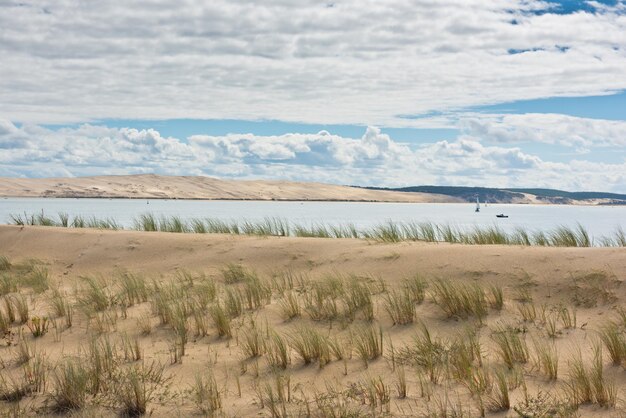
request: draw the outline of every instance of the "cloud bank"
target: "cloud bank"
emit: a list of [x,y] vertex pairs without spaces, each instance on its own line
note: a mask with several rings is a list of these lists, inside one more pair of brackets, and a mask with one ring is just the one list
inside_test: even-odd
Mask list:
[[[447,122],[399,117],[478,105],[544,97],[589,95],[626,90],[626,6],[622,0],[609,5],[588,1],[585,10],[562,14],[554,2],[531,0],[386,0],[285,1],[215,0],[208,2],[157,0],[78,2],[71,0],[0,0],[0,115],[15,122],[46,123],[71,123],[115,118],[160,120],[178,118],[213,119],[268,119],[313,123],[370,124],[380,126],[420,126]],[[276,157],[286,156],[284,149],[275,151]]]
[[[347,138],[323,131],[316,134],[289,134],[277,136],[262,136],[250,134],[231,134],[222,136],[194,135],[184,139],[163,136],[155,129],[142,130],[90,125],[52,130],[36,125],[17,126],[0,118],[0,176],[27,177],[74,176],[110,174],[153,173],[176,175],[202,175],[241,179],[280,179],[377,186],[401,186],[427,184],[508,187],[521,186],[548,187],[572,190],[593,190],[626,192],[626,160],[612,164],[589,161],[577,158],[564,162],[547,161],[508,143],[510,135],[515,138],[523,135],[514,129],[502,129],[500,120],[490,124],[474,122],[468,123],[468,130],[453,141],[437,141],[414,147],[396,141],[376,128],[369,127],[361,138]],[[606,136],[591,135],[582,137],[582,141],[622,144],[626,122],[608,123]],[[550,132],[535,132],[537,140],[553,137]],[[524,133],[529,128],[520,121],[520,130]],[[534,116],[530,115],[530,124],[534,124]],[[583,120],[577,123],[595,123]],[[578,140],[569,145],[578,146]],[[553,128],[558,133],[564,129]]]

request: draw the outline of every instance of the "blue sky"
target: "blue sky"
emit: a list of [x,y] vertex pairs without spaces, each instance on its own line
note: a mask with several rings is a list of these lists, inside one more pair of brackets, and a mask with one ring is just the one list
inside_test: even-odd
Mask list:
[[35,2],[0,1],[0,54],[0,176],[19,177],[74,176],[155,172],[174,175],[204,175],[240,179],[263,178],[384,186],[427,184],[510,187],[550,187],[571,190],[626,191],[626,3],[622,1],[566,1],[508,0],[501,2],[450,0],[435,3],[403,0],[365,3],[354,0],[340,0],[327,7],[311,0],[285,1],[220,0],[195,6],[166,0],[156,0],[155,8],[134,0],[122,7],[108,3],[80,4],[64,0]]

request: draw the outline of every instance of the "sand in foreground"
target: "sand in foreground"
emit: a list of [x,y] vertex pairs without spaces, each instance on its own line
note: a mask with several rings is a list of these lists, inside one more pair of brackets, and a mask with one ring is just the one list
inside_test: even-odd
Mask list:
[[[146,410],[156,416],[206,415],[218,405],[210,384],[213,375],[221,404],[216,416],[299,415],[331,416],[331,411],[354,415],[434,416],[445,408],[470,416],[518,416],[513,407],[523,412],[533,407],[585,416],[615,416],[623,413],[626,379],[623,366],[613,365],[607,346],[603,347],[601,388],[593,389],[588,403],[578,391],[579,411],[564,399],[572,400],[570,366],[580,348],[588,375],[593,375],[593,343],[610,320],[616,321],[616,335],[624,337],[624,324],[616,309],[626,300],[623,282],[626,271],[626,250],[618,248],[533,248],[410,243],[386,244],[350,239],[266,238],[237,236],[153,233],[1,226],[0,252],[12,265],[3,264],[2,311],[6,319],[8,306],[15,312],[0,351],[3,382],[0,397],[17,396],[25,414],[53,412],[62,406],[63,359],[71,358],[89,377],[80,407],[96,416],[117,414],[138,403],[125,398],[139,375],[147,398]],[[46,387],[33,388],[23,376],[23,368],[37,363],[39,353],[50,367]],[[442,292],[449,283],[457,286],[455,292],[467,291],[475,304],[452,311]],[[108,369],[95,372],[93,353],[107,341],[115,346]],[[300,339],[318,333],[321,337],[308,364],[299,349]],[[42,336],[34,338],[32,316],[49,316],[56,323]],[[503,342],[521,344],[511,358],[501,351]],[[20,300],[28,305],[27,324],[20,326]],[[549,359],[559,359],[556,380],[550,378]],[[62,313],[61,302],[73,308],[72,325]],[[617,391],[617,406],[603,406],[611,401],[610,382]],[[149,364],[159,364],[160,375],[143,373]],[[508,411],[500,389],[503,381],[510,398]],[[408,303],[408,310],[394,310],[393,302]],[[504,297],[501,307],[492,289],[501,289]],[[48,272],[47,291],[43,285],[43,269]],[[430,331],[430,343],[424,338],[423,325]],[[379,329],[382,333],[382,356],[378,349]],[[12,402],[2,402],[0,408],[13,409]],[[27,387],[23,393],[10,392],[14,387]]]

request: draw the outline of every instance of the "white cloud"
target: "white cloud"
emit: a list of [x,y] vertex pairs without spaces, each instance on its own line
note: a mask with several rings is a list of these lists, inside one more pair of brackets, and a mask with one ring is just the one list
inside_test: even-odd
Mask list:
[[[396,117],[434,110],[452,110],[472,105],[560,95],[586,95],[626,89],[626,19],[623,1],[612,7],[596,4],[597,13],[535,14],[531,10],[550,11],[553,5],[537,0],[445,0],[337,0],[332,2],[269,0],[261,2],[246,0],[218,0],[203,2],[165,0],[113,2],[77,2],[73,0],[5,1],[0,1],[0,114],[15,122],[75,122],[106,118],[145,119],[191,118],[272,119],[318,123],[350,123],[392,126],[419,125],[422,121]],[[530,52],[509,55],[509,50]]]
[[0,147],[0,176],[69,176],[155,172],[174,175],[204,175],[243,179],[261,178],[324,182],[342,184],[388,186],[401,186],[425,184],[508,187],[517,186],[550,187],[571,190],[594,190],[626,192],[626,162],[611,164],[574,159],[568,162],[551,162],[506,143],[492,144],[464,134],[454,141],[438,141],[413,149],[396,141],[376,128],[369,127],[361,138],[346,138],[323,131],[317,134],[289,134],[277,136],[256,136],[251,134],[218,136],[194,135],[185,140],[163,136],[155,129],[142,130],[88,125],[54,131],[34,125],[18,127],[0,118],[0,145],[21,137],[20,147]]
[[516,114],[499,116],[487,115],[480,118],[470,119],[463,122],[462,127],[466,134],[475,138],[497,143],[514,143],[535,142],[560,145],[575,148],[580,152],[587,152],[594,147],[626,147],[626,121],[617,121],[582,118],[556,114]]

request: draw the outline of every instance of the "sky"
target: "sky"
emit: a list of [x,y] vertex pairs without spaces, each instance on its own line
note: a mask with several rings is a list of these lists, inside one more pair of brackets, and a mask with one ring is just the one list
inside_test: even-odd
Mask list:
[[207,2],[184,0],[141,0],[87,2],[78,0],[0,0],[0,177],[52,177],[152,173],[171,175],[200,175],[237,179],[277,179],[388,187],[431,185],[503,187],[546,187],[574,191],[601,191],[626,193],[626,0],[604,1],[467,0],[214,0]]

